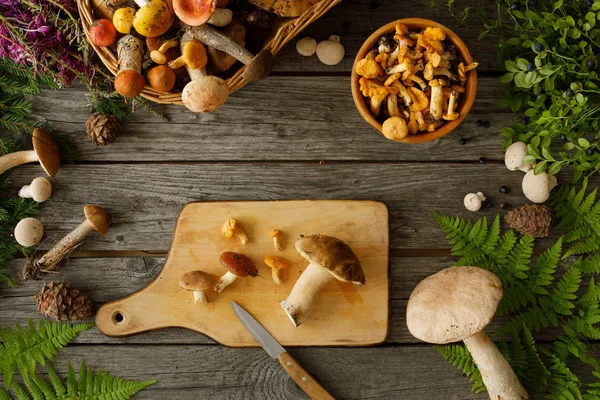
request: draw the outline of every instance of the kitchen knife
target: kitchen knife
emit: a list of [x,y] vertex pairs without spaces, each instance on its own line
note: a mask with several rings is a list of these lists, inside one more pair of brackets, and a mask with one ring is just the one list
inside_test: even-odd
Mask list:
[[272,358],[278,359],[285,370],[288,374],[311,399],[316,400],[336,400],[284,349],[267,330],[243,308],[233,301],[231,301],[232,306],[235,313],[242,323],[254,338]]

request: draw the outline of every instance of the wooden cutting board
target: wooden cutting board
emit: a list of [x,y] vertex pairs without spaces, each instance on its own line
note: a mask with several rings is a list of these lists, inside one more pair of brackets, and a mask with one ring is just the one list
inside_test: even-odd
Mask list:
[[[96,315],[96,325],[107,336],[123,336],[168,327],[183,327],[202,333],[225,345],[235,347],[254,347],[258,345],[234,314],[229,301],[234,300],[248,311],[284,346],[318,346],[329,345],[358,346],[378,344],[384,341],[388,332],[389,302],[389,233],[387,208],[383,203],[371,201],[326,201],[283,201],[201,202],[187,204],[182,210],[176,223],[171,249],[160,275],[144,288],[126,297],[103,305]],[[323,289],[308,320],[298,327],[294,327],[279,304],[288,294],[308,263],[295,251],[294,242],[301,234],[308,235],[316,233],[338,237],[350,245],[361,262],[367,282],[361,287],[333,280]],[[219,264],[219,254],[225,251],[233,251],[247,254],[256,263],[261,277],[239,278],[221,293],[207,290],[208,304],[195,304],[192,292],[183,290],[178,283],[182,273],[198,269],[213,274],[216,278],[227,271]],[[266,255],[278,255],[290,260],[290,267],[282,272],[282,283],[279,287],[272,281],[270,269],[263,262]],[[227,240],[221,236],[221,226],[230,217],[234,217],[249,236],[249,241],[245,246],[235,237]],[[274,228],[282,231],[283,251],[276,251],[269,234]]]

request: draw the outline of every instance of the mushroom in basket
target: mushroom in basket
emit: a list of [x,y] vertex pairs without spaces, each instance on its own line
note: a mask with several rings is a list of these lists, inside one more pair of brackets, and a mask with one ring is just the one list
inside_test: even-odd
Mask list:
[[280,303],[285,312],[296,327],[305,321],[314,307],[316,298],[322,289],[334,278],[343,282],[351,282],[357,285],[365,285],[365,279],[360,262],[350,247],[342,241],[334,237],[319,235],[312,235],[305,237],[300,237],[296,242],[296,250],[310,263],[297,281],[288,297]]
[[115,89],[118,93],[125,97],[131,98],[136,97],[142,93],[145,85],[145,79],[141,73],[142,69],[142,60],[144,52],[143,42],[138,38],[132,35],[126,35],[119,40],[117,50],[119,65],[119,71],[114,81]]

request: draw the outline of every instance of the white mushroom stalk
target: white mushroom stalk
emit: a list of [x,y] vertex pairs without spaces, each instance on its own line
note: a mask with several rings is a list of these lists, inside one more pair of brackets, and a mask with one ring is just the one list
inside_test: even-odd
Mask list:
[[51,135],[47,132],[40,129],[36,128],[33,133],[32,139],[33,143],[33,150],[27,150],[10,153],[0,157],[0,174],[14,167],[24,164],[39,161],[40,165],[50,177],[55,176],[60,166],[60,153]]
[[322,290],[333,278],[330,272],[314,264],[309,264],[305,270],[296,282],[291,292],[287,298],[280,303],[287,315],[295,326],[299,326],[304,319],[310,314],[314,307],[317,296]]
[[233,282],[239,277],[231,272],[228,271],[220,277],[217,283],[214,287],[214,289],[217,293],[221,293],[225,288],[233,283]]

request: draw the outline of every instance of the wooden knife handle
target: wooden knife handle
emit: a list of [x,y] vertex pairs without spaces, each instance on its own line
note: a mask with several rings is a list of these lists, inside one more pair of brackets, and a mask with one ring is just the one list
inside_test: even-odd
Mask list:
[[289,353],[285,352],[279,355],[279,361],[288,374],[311,399],[316,400],[335,400],[335,398],[328,393],[294,358]]

